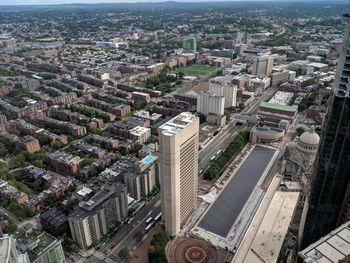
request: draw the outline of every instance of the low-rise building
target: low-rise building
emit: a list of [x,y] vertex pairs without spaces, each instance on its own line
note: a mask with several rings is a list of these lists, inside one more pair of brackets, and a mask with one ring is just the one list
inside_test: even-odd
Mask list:
[[51,143],[57,141],[59,141],[63,143],[63,144],[67,144],[68,143],[68,139],[66,135],[57,135],[48,131],[48,130],[41,128],[40,128],[29,123],[28,123],[22,119],[15,119],[17,120],[13,120],[9,121],[9,126],[18,130],[22,133],[27,134],[25,135],[30,135],[38,139],[41,143],[45,144],[49,141]]
[[162,115],[161,114],[153,113],[152,114],[148,111],[142,110],[138,111],[135,111],[133,114],[133,116],[144,119],[148,120],[153,124],[159,121],[162,117]]
[[141,101],[150,102],[151,100],[151,98],[149,94],[141,92],[132,92],[131,97],[134,101]]
[[151,136],[151,130],[150,128],[140,127],[142,126],[138,126],[136,127],[135,127],[128,132],[130,133],[129,137],[131,140],[135,140],[140,145],[142,145],[148,141],[150,141],[149,140]]
[[216,125],[222,127],[224,127],[226,123],[226,115],[221,115],[210,113],[206,116],[206,122],[209,124]]
[[32,153],[39,151],[41,148],[38,140],[35,138],[29,135],[26,135],[22,137],[19,137],[13,134],[11,134],[7,132],[1,132],[0,135],[0,137],[7,141],[8,143],[12,143],[13,144],[17,147],[25,151]]
[[78,156],[74,156],[65,152],[61,151],[55,151],[57,152],[48,153],[46,157],[46,160],[48,164],[49,165],[56,171],[64,174],[74,176],[78,174],[80,168],[81,158]]
[[10,199],[16,201],[17,204],[28,204],[29,200],[29,196],[26,194],[20,191],[16,188],[10,185],[8,182],[1,179],[0,180],[0,196],[5,199],[5,198]]
[[94,145],[93,145],[79,141],[77,141],[72,144],[72,146],[73,148],[79,151],[79,153],[80,153],[85,156],[88,156],[96,158],[102,158],[105,154],[106,153],[104,149],[101,148]]
[[289,71],[287,70],[283,70],[285,71],[273,72],[271,75],[271,85],[277,85],[281,83],[289,80]]
[[257,143],[266,144],[276,142],[283,140],[285,131],[282,129],[277,128],[273,127],[265,126],[259,127],[261,126],[257,126],[251,130],[250,135],[250,141],[255,144]]
[[61,129],[62,129],[68,134],[78,136],[84,136],[86,133],[86,127],[80,126],[73,123],[58,120],[47,117],[38,117],[37,120],[45,126],[46,125],[51,127],[55,127]]
[[40,221],[44,229],[44,230],[48,231],[48,230],[56,235],[69,234],[68,216],[56,207],[52,207],[40,214]]
[[115,139],[103,136],[96,134],[91,134],[85,138],[89,141],[90,141],[98,143],[102,146],[101,147],[109,149],[114,149],[118,148],[118,145],[119,143],[117,139]]
[[290,106],[288,105],[284,105],[273,103],[265,102],[261,102],[259,108],[258,115],[260,116],[261,120],[269,122],[278,123],[283,119],[290,121],[290,123],[293,123],[295,119],[298,112],[298,107],[295,105]]
[[44,110],[48,108],[48,106],[46,102],[40,102],[32,100],[30,104],[22,108],[18,108],[18,107],[12,105],[6,101],[0,99],[0,108],[1,108],[14,114],[17,118],[21,118],[26,116],[31,118],[37,115],[39,111]]
[[87,97],[86,100],[87,105],[91,106],[104,111],[114,114],[120,117],[123,117],[131,113],[131,107],[130,105],[122,104],[114,104],[110,103],[100,100],[95,99],[91,97]]

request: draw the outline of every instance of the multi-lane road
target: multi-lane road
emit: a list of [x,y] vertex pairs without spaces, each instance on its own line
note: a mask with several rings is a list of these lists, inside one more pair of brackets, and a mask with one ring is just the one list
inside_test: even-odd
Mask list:
[[137,240],[136,233],[144,233],[147,224],[145,221],[150,217],[154,218],[161,212],[160,201],[160,197],[158,193],[151,201],[147,204],[135,215],[135,219],[130,225],[126,225],[118,232],[117,237],[118,242],[114,243],[110,243],[108,247],[114,247],[110,251],[108,257],[113,260],[117,261],[118,257],[118,252],[125,247],[131,249],[137,245]]
[[203,170],[203,171],[207,168],[210,163],[212,157],[216,155],[218,151],[226,149],[232,141],[235,136],[241,131],[247,130],[248,128],[246,124],[242,124],[241,126],[237,126],[235,119],[245,119],[245,116],[256,113],[261,102],[272,96],[276,90],[275,88],[269,88],[263,95],[256,99],[247,107],[239,114],[234,114],[232,117],[233,120],[226,125],[221,132],[214,137],[199,153],[199,171]]
[[236,126],[236,122],[234,121],[232,122],[231,122],[218,134],[208,143],[208,145],[199,152],[199,164],[198,168],[200,172],[202,170],[204,171],[209,165],[211,161],[211,158],[217,154],[219,150],[225,150],[233,140],[233,139],[239,132],[244,130],[248,128],[247,127],[246,123],[240,126]]

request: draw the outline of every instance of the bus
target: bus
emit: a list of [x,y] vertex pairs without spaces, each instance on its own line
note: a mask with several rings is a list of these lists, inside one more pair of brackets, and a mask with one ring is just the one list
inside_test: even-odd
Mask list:
[[219,156],[222,151],[221,148],[217,153],[216,155]]
[[202,168],[199,172],[199,176],[200,175],[203,173],[203,169]]
[[153,219],[156,221],[160,220],[161,216],[161,212]]
[[136,218],[132,217],[127,221],[127,224],[131,224],[134,220]]
[[150,217],[145,221],[147,225],[148,224],[153,220],[153,219],[154,218]]
[[213,161],[215,159],[216,155],[212,156],[210,160]]
[[155,222],[152,222],[146,226],[145,231],[147,234],[148,232],[152,227],[154,223]]

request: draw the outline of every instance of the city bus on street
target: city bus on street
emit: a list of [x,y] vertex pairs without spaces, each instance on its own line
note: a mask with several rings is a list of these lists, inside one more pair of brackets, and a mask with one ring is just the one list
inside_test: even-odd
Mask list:
[[153,219],[154,218],[150,217],[145,221],[147,225],[148,224],[153,220]]

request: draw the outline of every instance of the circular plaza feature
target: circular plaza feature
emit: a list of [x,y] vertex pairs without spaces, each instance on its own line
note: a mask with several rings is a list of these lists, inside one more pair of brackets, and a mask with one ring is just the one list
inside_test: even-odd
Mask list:
[[223,262],[218,259],[217,252],[215,248],[205,241],[200,239],[194,238],[190,238],[180,237],[173,241],[169,246],[167,250],[167,257],[169,263],[214,263]]
[[190,263],[202,263],[206,261],[207,255],[206,251],[201,247],[196,246],[192,246],[188,248],[183,252],[185,252],[184,257],[185,260]]

